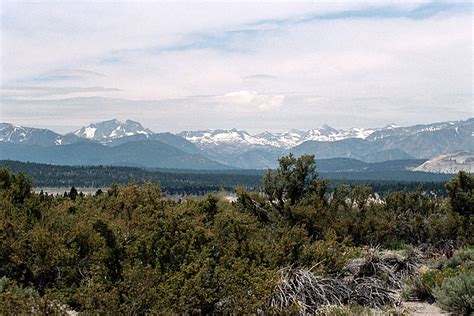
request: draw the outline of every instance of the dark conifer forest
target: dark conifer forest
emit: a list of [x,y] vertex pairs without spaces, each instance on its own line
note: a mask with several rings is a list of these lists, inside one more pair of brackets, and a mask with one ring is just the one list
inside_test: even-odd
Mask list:
[[[233,192],[237,186],[250,190],[262,190],[262,180],[265,170],[190,170],[168,169],[153,170],[134,167],[114,166],[61,166],[48,164],[26,163],[15,161],[4,160],[0,162],[0,167],[5,167],[14,172],[22,172],[30,178],[35,188],[69,188],[73,187],[92,188],[109,188],[113,183],[125,185],[131,183],[142,184],[149,182],[160,185],[161,191],[169,195],[203,195],[222,190],[229,192]],[[398,170],[405,165],[404,161],[389,163],[396,166],[393,171],[384,166],[364,172],[340,172],[330,171],[329,167],[334,168],[334,160],[324,161],[316,164],[325,167],[322,173],[318,167],[318,173],[320,177],[330,179],[328,188],[331,192],[337,185],[346,184],[351,186],[360,185],[367,185],[375,192],[381,194],[391,191],[407,190],[412,191],[420,190],[439,195],[446,196],[445,183],[454,176],[447,174],[439,174]]]

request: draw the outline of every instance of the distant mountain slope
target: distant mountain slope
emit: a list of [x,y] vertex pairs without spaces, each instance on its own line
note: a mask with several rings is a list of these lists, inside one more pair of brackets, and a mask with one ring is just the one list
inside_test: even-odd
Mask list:
[[78,142],[74,144],[59,146],[51,146],[27,145],[8,143],[0,143],[0,159],[5,160],[12,160],[69,165],[117,165],[136,166],[154,168],[208,169],[231,169],[232,167],[215,162],[198,154],[189,154],[174,147],[155,140],[148,140],[144,141],[128,142],[114,147],[88,142]]
[[436,173],[443,173],[452,174],[456,173],[460,171],[464,171],[474,173],[474,154],[471,152],[458,152],[436,156],[417,167],[412,170],[417,171]]
[[470,119],[465,121],[438,123],[405,128],[392,128],[375,132],[365,139],[347,139],[331,142],[326,142],[308,141],[291,149],[291,151],[298,155],[306,153],[313,154],[320,158],[326,158],[343,157],[354,158],[370,162],[389,160],[409,159],[413,158],[422,159],[430,158],[436,155],[444,153],[462,150],[466,150],[474,152],[474,119]]
[[26,127],[19,126],[7,123],[0,123],[0,142],[6,142],[20,144],[27,144],[47,146],[54,145],[62,143],[61,142],[62,135],[59,134],[47,129],[43,129]]
[[298,156],[305,154],[311,154],[315,155],[317,159],[338,158],[336,157],[352,158],[357,159],[366,155],[371,152],[379,151],[378,148],[371,143],[361,139],[352,138],[331,142],[311,141],[307,141],[291,149],[291,152]]
[[440,154],[466,150],[474,153],[474,117],[464,121],[437,123],[426,125],[419,125],[411,127],[397,128],[393,129],[388,133],[380,136],[380,131],[369,136],[367,140],[376,143],[385,150],[390,149],[396,149],[401,150],[414,157],[419,158],[429,158]]
[[167,132],[163,133],[157,133],[150,136],[150,139],[157,140],[164,143],[177,148],[185,152],[195,154],[201,153],[198,147],[194,144],[183,138],[177,135]]
[[148,141],[130,142],[110,148],[114,158],[111,164],[116,165],[126,165],[145,166],[149,168],[167,168],[200,169],[232,169],[233,167],[215,162],[198,154],[190,154],[170,145],[154,140],[146,140]]
[[272,149],[274,150],[268,149],[253,149],[234,155],[230,155],[223,162],[227,162],[240,168],[245,169],[264,169],[275,168],[278,164],[278,158],[287,154],[285,150]]
[[442,130],[453,129],[459,128],[460,125],[470,125],[474,119],[470,117],[470,119],[464,121],[460,121],[440,122],[429,124],[421,124],[407,127],[393,126],[389,128],[385,128],[375,131],[367,137],[367,140],[372,141],[383,139],[391,137],[397,137],[410,136],[421,133],[438,131]]
[[112,146],[116,146],[124,144],[129,142],[133,142],[149,140],[156,140],[174,147],[179,149],[187,153],[197,154],[201,152],[194,144],[181,137],[174,134],[168,133],[158,133],[149,135],[140,134],[118,138],[113,139],[108,141],[105,145]]
[[395,160],[404,160],[413,159],[415,158],[411,155],[410,155],[402,150],[396,148],[394,149],[384,149],[367,153],[366,155],[361,155],[360,159],[367,162],[379,162]]

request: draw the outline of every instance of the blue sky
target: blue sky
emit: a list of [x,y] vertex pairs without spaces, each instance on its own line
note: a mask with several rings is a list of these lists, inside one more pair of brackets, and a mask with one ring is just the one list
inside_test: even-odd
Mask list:
[[472,91],[472,3],[459,1],[410,1],[256,2],[169,2],[147,1],[135,2],[107,1],[19,2],[13,1],[1,3],[1,120],[29,126],[47,127],[63,132],[97,121],[113,118],[138,120],[155,131],[175,131],[212,128],[238,128],[253,131],[279,131],[293,128],[308,129],[327,124],[337,127],[375,127],[394,122],[401,125],[468,118],[473,116]]

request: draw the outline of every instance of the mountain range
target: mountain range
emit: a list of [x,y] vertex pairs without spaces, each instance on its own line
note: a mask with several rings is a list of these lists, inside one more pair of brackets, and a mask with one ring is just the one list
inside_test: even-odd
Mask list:
[[275,167],[280,156],[292,153],[298,156],[304,154],[314,154],[317,159],[349,158],[366,162],[378,162],[396,160],[421,159],[425,161],[435,156],[459,151],[474,152],[474,118],[465,120],[401,127],[393,124],[380,128],[365,128],[337,129],[327,125],[307,131],[291,130],[280,133],[267,132],[252,134],[244,130],[228,129],[185,131],[177,134],[167,133],[155,133],[138,122],[130,120],[123,122],[115,119],[91,124],[70,133],[62,134],[46,129],[19,126],[7,123],[0,123],[0,159],[5,159],[43,163],[74,165],[122,165],[152,168],[201,169],[262,169]]
[[[373,129],[353,128],[346,130],[339,130],[324,124],[322,127],[306,131],[294,129],[281,133],[275,133],[265,132],[253,135],[243,130],[234,129],[228,130],[217,129],[213,130],[185,131],[177,134],[192,142],[197,144],[201,147],[211,147],[215,145],[232,144],[249,147],[258,146],[268,146],[286,149],[290,149],[306,141],[318,141],[329,142],[341,140],[349,138],[359,138],[363,139],[367,137],[378,129]],[[383,129],[390,129],[395,127],[395,125],[389,125]]]

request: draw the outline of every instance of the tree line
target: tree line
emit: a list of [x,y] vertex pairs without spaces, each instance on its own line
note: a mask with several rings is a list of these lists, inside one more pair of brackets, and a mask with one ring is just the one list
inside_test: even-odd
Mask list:
[[[262,189],[262,178],[265,172],[264,170],[227,170],[223,171],[197,170],[150,170],[133,167],[109,166],[61,166],[32,163],[25,163],[14,161],[0,161],[0,166],[6,167],[13,172],[23,172],[31,178],[35,187],[44,188],[68,188],[72,187],[107,188],[115,183],[124,185],[133,182],[139,184],[150,182],[160,185],[162,192],[173,195],[201,195],[222,190],[233,191],[236,186],[243,187],[249,190]],[[418,173],[404,172],[386,171],[392,174],[389,180],[380,180],[371,173],[360,173],[355,174],[339,173],[319,173],[323,177],[332,179],[328,187],[331,191],[340,184],[348,184],[352,186],[361,185],[367,185],[375,192],[382,194],[387,192],[400,190],[432,192],[437,195],[446,195],[445,182],[452,176],[442,175],[426,175],[422,179]]]

